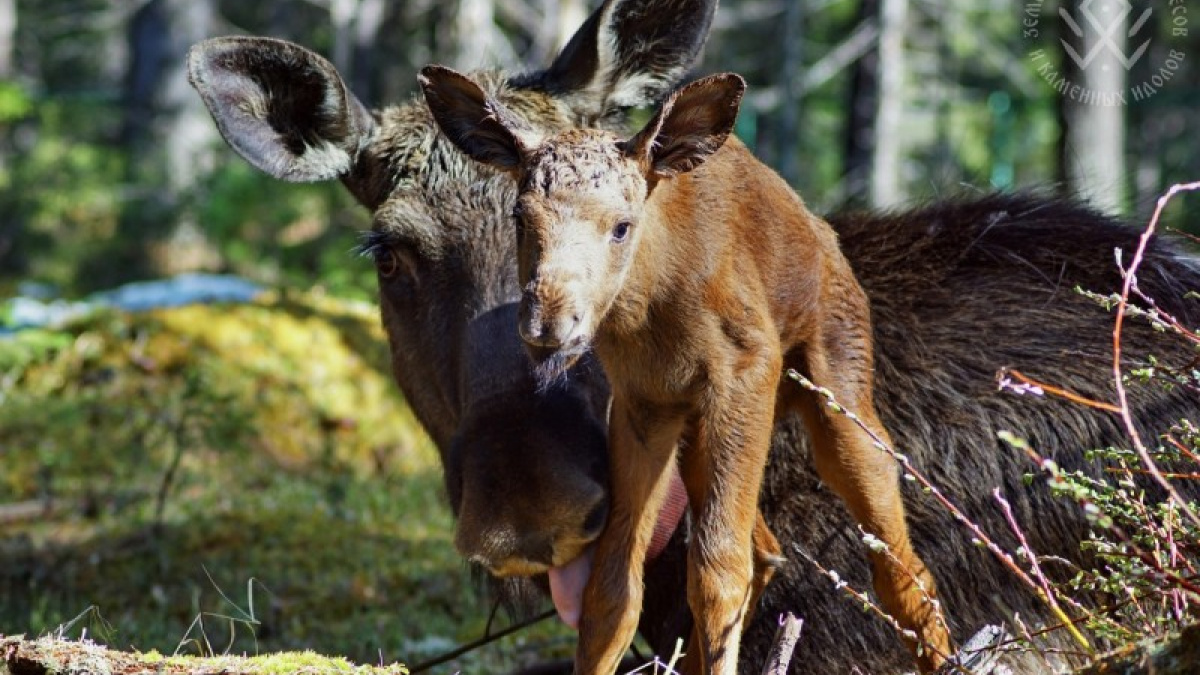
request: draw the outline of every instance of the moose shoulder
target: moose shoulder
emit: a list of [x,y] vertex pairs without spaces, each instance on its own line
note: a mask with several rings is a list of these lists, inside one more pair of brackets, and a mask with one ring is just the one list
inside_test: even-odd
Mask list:
[[[438,131],[424,104],[414,101],[372,112],[355,100],[328,61],[297,45],[267,38],[219,38],[195,46],[189,60],[191,78],[229,144],[259,169],[286,180],[340,180],[374,216],[368,245],[379,271],[381,314],[391,342],[395,378],[442,453],[448,499],[457,517],[455,543],[466,558],[501,575],[538,574],[586,549],[607,523],[609,478],[605,451],[607,384],[585,356],[565,382],[540,390],[517,334],[519,291],[511,213],[517,191],[510,178],[463,158]],[[1120,443],[1117,420],[1064,402],[1011,397],[995,391],[994,372],[1009,365],[1096,399],[1108,395],[1111,324],[1103,309],[1071,292],[1075,285],[1106,293],[1120,286],[1111,251],[1133,246],[1136,231],[1072,203],[1030,196],[980,197],[894,214],[846,214],[828,218],[872,307],[878,416],[897,444],[973,518],[1002,539],[1007,527],[989,499],[992,485],[1005,490],[1034,550],[1088,565],[1078,548],[1088,523],[1074,506],[1022,481],[1028,465],[996,440],[995,431],[1012,430],[1067,467],[1090,469],[1082,449]],[[765,594],[742,642],[741,672],[758,672],[781,610],[809,616],[792,671],[818,673],[896,670],[910,659],[891,627],[864,613],[791,552],[800,546],[859,588],[870,586],[870,574],[853,521],[815,474],[804,427],[792,417],[776,426],[759,505],[789,558]],[[620,129],[627,106],[651,105],[677,84],[703,46],[716,3],[693,0],[607,0],[546,70],[522,75],[476,74],[487,92],[543,134],[586,124]],[[1017,614],[1031,624],[1047,619],[1044,606],[958,531],[950,516],[912,490],[904,499],[915,548],[937,578],[952,581],[940,588],[953,637],[960,642],[984,624]],[[648,564],[641,630],[664,653],[691,630],[683,575],[687,528],[681,527],[663,553]],[[1198,265],[1167,240],[1152,241],[1139,282],[1163,307],[1195,325],[1200,314],[1182,295],[1200,286]],[[1133,393],[1139,419],[1153,429],[1200,407],[1190,391],[1149,388]],[[1126,353],[1170,352],[1153,330],[1136,322],[1126,325]]]

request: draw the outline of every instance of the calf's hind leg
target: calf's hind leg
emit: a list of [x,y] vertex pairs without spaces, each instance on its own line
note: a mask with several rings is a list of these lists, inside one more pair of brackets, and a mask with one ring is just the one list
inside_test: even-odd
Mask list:
[[769,528],[760,510],[756,517],[752,538],[754,564],[749,605],[743,624],[743,628],[748,626],[758,602],[774,574],[784,561],[780,544]]
[[[813,393],[805,392],[790,401],[802,401],[800,408],[813,441],[814,464],[819,476],[843,499],[857,524],[887,545],[888,552],[870,552],[873,568],[873,585],[884,609],[906,629],[914,631],[923,647],[918,653],[917,642],[905,639],[923,673],[935,670],[950,653],[950,636],[933,602],[937,593],[932,575],[914,551],[909,537],[899,485],[899,470],[895,459],[876,447],[869,435],[848,417],[831,409]],[[890,444],[888,434],[879,421],[873,403],[870,340],[843,325],[832,348],[823,347],[830,343],[820,339],[804,355],[805,370],[816,384],[830,389],[840,404],[857,415],[863,423]]]

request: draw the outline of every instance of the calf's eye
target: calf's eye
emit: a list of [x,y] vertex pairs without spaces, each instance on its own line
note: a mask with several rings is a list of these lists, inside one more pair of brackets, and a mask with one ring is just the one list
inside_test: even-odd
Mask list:
[[619,221],[614,227],[612,231],[612,239],[613,243],[620,243],[626,240],[631,228],[631,223],[627,221]]

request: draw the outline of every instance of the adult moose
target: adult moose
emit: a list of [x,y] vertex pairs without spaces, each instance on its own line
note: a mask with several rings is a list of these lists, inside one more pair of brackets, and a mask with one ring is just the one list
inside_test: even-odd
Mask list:
[[[227,141],[252,164],[275,177],[296,181],[340,180],[375,217],[367,245],[378,266],[381,310],[392,347],[395,378],[442,453],[449,503],[458,517],[455,542],[466,557],[503,576],[537,574],[577,560],[604,527],[608,511],[604,415],[608,393],[595,368],[582,363],[565,384],[539,392],[517,333],[516,245],[509,219],[517,191],[510,178],[470,162],[440,134],[422,101],[370,112],[353,97],[328,61],[294,44],[263,38],[221,38],[197,45],[188,59],[191,77]],[[875,344],[876,398],[881,420],[899,444],[974,519],[1005,543],[1006,526],[988,496],[992,485],[1005,490],[1034,550],[1081,562],[1078,546],[1089,526],[1073,506],[1021,481],[1027,465],[995,439],[995,431],[1012,430],[1064,465],[1086,466],[1080,450],[1120,443],[1118,422],[1065,402],[1004,396],[995,391],[994,372],[1009,365],[1098,399],[1109,394],[1110,325],[1103,310],[1070,292],[1074,285],[1106,292],[1119,285],[1111,252],[1136,240],[1128,228],[1073,204],[1031,197],[985,197],[903,213],[830,217],[846,256],[871,302]],[[716,9],[716,0],[607,0],[547,69],[526,75],[479,74],[487,91],[545,134],[581,124],[621,129],[626,107],[655,104],[694,63]],[[741,671],[755,673],[766,655],[779,611],[794,610],[808,618],[792,671],[814,673],[893,672],[911,660],[892,628],[864,613],[793,555],[773,581],[742,641]],[[787,553],[803,547],[860,589],[869,583],[869,573],[853,521],[813,472],[805,431],[793,418],[777,426],[759,505]],[[969,580],[940,587],[953,636],[960,641],[983,625],[1015,614],[1035,623],[1047,615],[1037,598],[1013,583],[1003,568],[957,533],[952,518],[913,490],[904,494],[914,545],[938,580]],[[686,527],[680,527],[662,554],[648,565],[641,630],[662,653],[691,629],[683,582]],[[1200,288],[1200,271],[1167,242],[1152,244],[1140,283],[1166,309],[1195,324],[1196,312],[1180,299],[1185,290]],[[1134,396],[1139,418],[1153,429],[1199,407],[1192,393],[1154,389]],[[1126,327],[1126,354],[1162,350],[1152,329],[1135,324]]]
[[873,361],[869,306],[828,225],[812,214],[779,176],[762,164],[736,139],[729,139],[746,83],[734,74],[717,75],[691,83],[669,96],[645,128],[628,140],[609,131],[574,129],[544,138],[468,79],[449,69],[430,65],[419,76],[429,107],[444,134],[469,157],[514,175],[519,189],[515,213],[521,300],[519,328],[542,380],[555,378],[593,347],[614,392],[608,423],[612,503],[609,524],[596,543],[596,566],[585,592],[576,673],[614,673],[634,634],[641,606],[642,568],[677,453],[695,524],[688,552],[687,598],[696,620],[690,672],[735,673],[742,622],[772,571],[779,544],[758,517],[757,500],[774,420],[795,413],[806,419],[819,475],[843,497],[856,520],[890,548],[874,553],[875,587],[886,609],[931,648],[916,652],[925,671],[938,667],[949,651],[948,635],[936,611],[934,581],[911,547],[900,496],[897,466],[852,419],[832,412],[812,393],[782,385],[783,368],[796,368],[824,384],[885,439],[873,402]]

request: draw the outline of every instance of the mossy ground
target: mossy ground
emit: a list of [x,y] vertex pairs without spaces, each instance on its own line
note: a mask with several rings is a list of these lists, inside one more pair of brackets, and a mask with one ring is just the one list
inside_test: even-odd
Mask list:
[[[391,380],[387,351],[374,307],[305,294],[292,294],[242,306],[197,306],[138,314],[105,313],[59,331],[21,333],[0,346],[0,505],[29,501],[54,505],[48,515],[0,522],[0,634],[43,635],[67,624],[66,636],[87,636],[118,649],[201,655],[310,650],[366,663],[416,662],[482,634],[491,605],[452,548],[452,520],[443,498],[438,458]],[[548,622],[434,671],[502,672],[516,665],[570,653],[572,637]]]
[[123,652],[111,650],[90,640],[71,641],[49,636],[33,640],[23,640],[19,638],[0,638],[0,673],[19,673],[23,675],[140,675],[145,674],[166,675],[195,675],[199,673],[219,673],[223,675],[408,675],[408,669],[400,664],[372,665],[357,665],[343,658],[325,656],[311,652],[283,652],[251,657],[231,656],[204,657],[182,656],[165,656],[158,652]]

